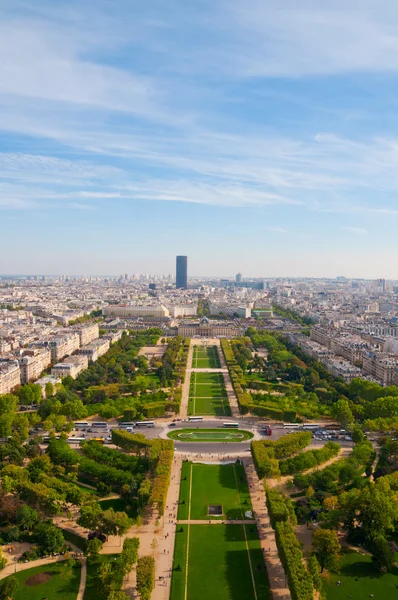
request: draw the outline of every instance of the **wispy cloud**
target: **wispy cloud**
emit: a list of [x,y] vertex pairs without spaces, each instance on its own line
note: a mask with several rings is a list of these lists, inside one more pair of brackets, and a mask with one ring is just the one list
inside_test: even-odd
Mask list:
[[340,228],[352,234],[357,235],[365,235],[368,233],[367,229],[358,227],[348,226],[343,226]]
[[265,226],[264,229],[268,231],[284,234],[287,233],[287,229],[283,227],[275,226],[273,226],[269,225],[271,226]]

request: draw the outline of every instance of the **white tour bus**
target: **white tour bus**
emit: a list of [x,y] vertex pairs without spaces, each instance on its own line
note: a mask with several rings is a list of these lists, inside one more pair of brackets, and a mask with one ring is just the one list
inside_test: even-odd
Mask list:
[[190,416],[189,418],[188,416],[188,421],[191,422],[198,422],[203,421],[203,417],[195,416]]
[[155,427],[155,422],[151,421],[141,421],[136,423],[136,427]]
[[136,423],[134,422],[119,422],[118,424],[118,428],[123,429],[131,429],[135,427],[136,425]]
[[239,423],[231,422],[225,422],[224,424],[223,422],[223,427],[228,428],[239,428]]
[[314,431],[319,429],[322,427],[318,424],[305,424],[304,426],[303,424],[303,429],[306,430],[314,430]]
[[108,430],[108,423],[106,422],[92,422],[89,424],[91,428],[97,429],[101,429]]
[[86,441],[84,437],[71,437],[67,439],[67,443],[72,444],[77,443],[75,444],[79,444],[83,442],[84,441]]
[[76,429],[86,428],[90,426],[90,423],[88,422],[75,422],[74,425]]
[[293,423],[284,423],[283,426],[284,429],[297,429],[301,427],[302,426],[301,424]]

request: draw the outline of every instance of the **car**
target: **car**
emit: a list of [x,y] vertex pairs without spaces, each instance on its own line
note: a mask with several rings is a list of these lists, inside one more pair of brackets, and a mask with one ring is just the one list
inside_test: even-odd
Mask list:
[[351,437],[347,436],[345,436],[344,439],[346,441],[350,441],[353,439]]
[[171,422],[170,424],[169,422],[169,427],[175,427],[176,425],[176,423],[175,422]]

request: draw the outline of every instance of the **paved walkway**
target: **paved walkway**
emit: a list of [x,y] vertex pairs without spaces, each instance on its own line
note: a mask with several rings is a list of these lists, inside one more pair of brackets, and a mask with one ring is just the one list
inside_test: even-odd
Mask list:
[[287,582],[284,570],[278,554],[274,530],[272,529],[266,505],[265,491],[263,484],[258,478],[251,458],[244,458],[243,463],[245,468],[253,509],[255,513],[261,548],[263,552],[271,590],[274,600],[291,600],[290,592],[287,586]]
[[87,563],[86,558],[82,558],[81,561],[81,575],[80,584],[77,597],[77,600],[83,600],[85,592],[87,576]]

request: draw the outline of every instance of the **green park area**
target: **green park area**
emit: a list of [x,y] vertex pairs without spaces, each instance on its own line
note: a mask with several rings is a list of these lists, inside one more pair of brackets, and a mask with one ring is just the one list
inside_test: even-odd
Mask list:
[[191,376],[189,397],[188,406],[188,415],[204,415],[227,416],[231,414],[226,391],[223,375],[220,373],[201,373],[193,372]]
[[170,600],[201,600],[205,598],[221,600],[270,600],[271,596],[262,552],[255,523],[209,525],[204,522],[214,517],[208,515],[209,505],[221,506],[226,518],[241,519],[246,510],[251,510],[251,504],[243,466],[239,464],[229,465],[205,465],[183,462],[178,515],[179,520],[203,520],[204,524],[185,524],[177,525]]
[[[224,465],[209,465],[184,462],[182,468],[178,516],[179,520],[240,519],[245,519],[245,512],[252,510],[249,492],[244,467],[239,463]],[[209,506],[222,506],[222,512],[219,516],[209,514]]]
[[178,429],[168,433],[168,437],[176,441],[185,442],[240,442],[249,440],[253,437],[252,433],[244,430],[228,429],[211,429],[185,428],[183,429]]
[[192,368],[211,369],[221,368],[220,360],[219,358],[217,346],[194,346],[193,349]]
[[48,598],[48,600],[59,598],[63,600],[76,600],[80,582],[81,566],[79,562],[72,568],[64,561],[54,564],[48,564],[18,572],[3,581],[2,586],[6,583],[7,579],[16,579],[18,583],[15,591],[12,595],[12,600],[43,600],[43,598]]
[[323,587],[326,594],[327,600],[344,600],[349,597],[355,600],[360,600],[371,597],[383,600],[398,597],[398,568],[394,567],[389,573],[382,574],[375,567],[372,562],[370,555],[360,554],[354,551],[348,551],[341,555],[340,566],[340,571],[335,574],[330,574],[324,581]]

